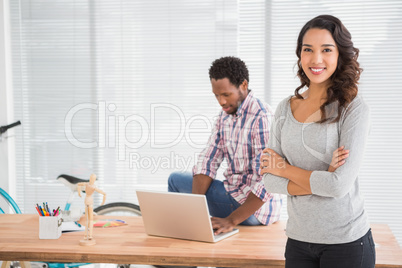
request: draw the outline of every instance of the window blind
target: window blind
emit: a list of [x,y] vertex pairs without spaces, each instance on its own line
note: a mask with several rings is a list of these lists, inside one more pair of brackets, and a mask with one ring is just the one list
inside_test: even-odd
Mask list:
[[[16,138],[18,202],[26,212],[35,212],[32,204],[48,201],[62,206],[69,193],[67,189],[55,180],[58,175],[64,173],[86,179],[92,172],[98,176],[98,186],[107,193],[107,202],[121,201],[136,202],[135,189],[149,189],[166,190],[168,175],[174,171],[191,171],[198,154],[205,145],[220,107],[213,96],[208,74],[208,69],[214,59],[227,55],[241,56],[250,69],[250,88],[255,89],[255,95],[264,99],[264,58],[265,1],[141,1],[31,0],[33,1],[10,1],[15,105],[15,117],[21,119],[23,127]],[[73,206],[83,206],[83,201],[75,200]],[[95,203],[100,204],[102,198],[95,196]]]

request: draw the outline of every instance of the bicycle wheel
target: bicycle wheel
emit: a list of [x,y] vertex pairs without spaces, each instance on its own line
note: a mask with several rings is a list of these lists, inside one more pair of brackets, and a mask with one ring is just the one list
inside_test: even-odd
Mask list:
[[107,215],[126,216],[141,216],[141,212],[139,206],[135,204],[123,202],[114,202],[116,203],[111,203],[100,206],[94,209],[94,212],[99,215]]
[[[14,213],[19,214],[21,214],[21,211],[16,203],[13,199],[6,191],[1,188],[0,189],[0,197],[3,197],[9,207],[10,206],[14,211]],[[0,206],[0,214],[4,214],[5,212]]]

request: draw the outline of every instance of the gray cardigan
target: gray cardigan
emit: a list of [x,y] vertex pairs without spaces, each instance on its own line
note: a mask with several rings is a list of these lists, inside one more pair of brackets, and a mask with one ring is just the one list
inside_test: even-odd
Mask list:
[[[364,208],[364,201],[359,192],[359,185],[358,174],[363,158],[364,150],[368,135],[370,122],[368,106],[358,94],[353,101],[342,112],[339,123],[300,123],[294,117],[291,111],[289,97],[284,100],[278,105],[271,131],[268,147],[287,159],[290,164],[306,170],[313,171],[310,177],[312,195],[300,196],[290,196],[287,190],[288,179],[266,173],[263,178],[267,192],[287,194],[287,207],[289,218],[287,224],[286,233],[289,238],[310,243],[335,244],[351,242],[363,236],[370,228]],[[334,151],[343,144],[350,152],[345,164],[340,167],[334,172],[327,172]]]

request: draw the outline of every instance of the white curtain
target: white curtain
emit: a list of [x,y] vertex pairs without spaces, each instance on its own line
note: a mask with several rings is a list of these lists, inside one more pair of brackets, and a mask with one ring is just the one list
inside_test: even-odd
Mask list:
[[[371,222],[388,223],[402,245],[402,172],[401,111],[398,105],[402,97],[401,82],[402,66],[402,1],[257,1],[229,0],[183,1],[37,0],[10,1],[10,7],[15,118],[21,120],[23,127],[16,129],[17,201],[25,213],[34,213],[34,204],[46,201],[62,206],[69,191],[54,179],[60,174],[65,173],[88,179],[91,173],[97,174],[99,187],[108,193],[108,202],[117,201],[136,202],[135,189],[150,189],[165,190],[169,174],[173,171],[191,170],[197,154],[206,142],[213,122],[220,109],[211,91],[207,70],[214,59],[229,55],[238,56],[246,62],[250,71],[250,88],[254,90],[256,96],[266,101],[275,108],[279,101],[292,93],[298,84],[295,66],[296,60],[295,51],[297,35],[303,25],[316,15],[329,14],[339,17],[350,31],[355,45],[361,52],[359,60],[364,69],[359,90],[371,107],[372,129],[363,167],[360,172],[361,190],[366,199],[366,206]],[[281,219],[287,218],[285,203]],[[80,206],[83,202],[77,199],[73,205]]]

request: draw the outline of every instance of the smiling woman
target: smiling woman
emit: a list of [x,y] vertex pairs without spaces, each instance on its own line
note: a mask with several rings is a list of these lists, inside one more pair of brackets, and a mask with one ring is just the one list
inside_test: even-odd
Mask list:
[[[296,88],[301,84],[298,75],[297,57],[295,53],[296,43],[301,26],[313,17],[324,13],[334,15],[342,20],[344,24],[353,36],[353,42],[359,49],[359,62],[364,70],[359,81],[359,92],[368,104],[372,115],[371,120],[370,133],[365,152],[363,163],[359,173],[360,189],[364,194],[365,200],[365,208],[371,222],[386,223],[390,226],[402,247],[402,213],[394,213],[402,208],[402,181],[399,176],[402,172],[402,153],[402,126],[398,121],[402,116],[402,110],[399,103],[402,98],[402,92],[400,86],[402,82],[402,67],[400,63],[402,59],[402,51],[398,45],[402,43],[402,1],[395,0],[373,1],[354,0],[348,1],[334,1],[330,2],[321,0],[310,2],[295,0],[289,1],[273,1],[269,16],[271,24],[270,30],[271,42],[266,43],[269,53],[269,64],[272,68],[268,72],[270,83],[269,101],[274,108]],[[287,211],[283,210],[281,215],[287,220]],[[304,87],[299,93],[303,96]]]
[[[373,268],[375,264],[375,250],[366,212],[364,208],[364,202],[359,190],[358,172],[361,165],[368,136],[370,121],[368,106],[361,96],[357,94],[357,85],[361,70],[357,61],[358,51],[353,45],[350,34],[338,18],[328,15],[321,15],[307,22],[299,34],[296,52],[298,57],[299,75],[302,86],[296,89],[295,96],[284,99],[277,108],[268,146],[264,151],[269,154],[261,156],[265,186],[269,192],[286,194],[289,219],[286,228],[288,238],[285,254],[287,268],[334,267],[350,268],[359,267]],[[298,90],[307,85],[307,89],[301,96]],[[333,160],[343,163],[332,167]],[[339,150],[343,156],[338,156]]]

